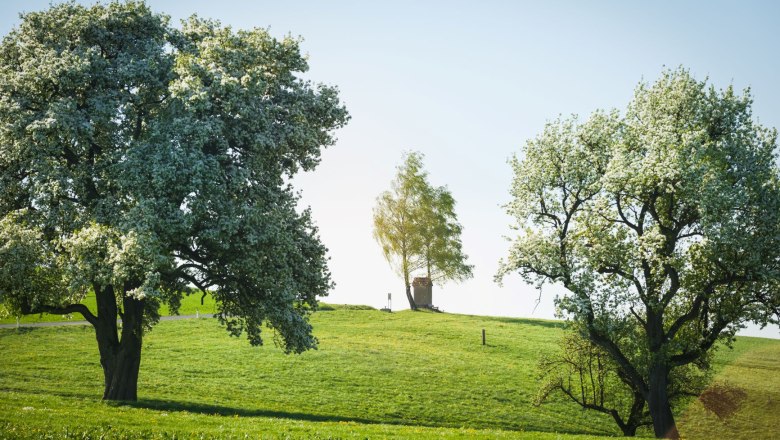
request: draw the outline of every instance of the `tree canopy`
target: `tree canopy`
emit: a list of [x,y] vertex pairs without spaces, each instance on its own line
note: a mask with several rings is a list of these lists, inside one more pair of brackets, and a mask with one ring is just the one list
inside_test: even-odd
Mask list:
[[703,359],[718,341],[729,342],[746,322],[777,323],[780,270],[780,193],[776,160],[777,132],[757,124],[752,117],[750,93],[736,94],[731,86],[720,91],[681,68],[664,72],[654,84],[640,83],[625,113],[596,111],[583,123],[575,117],[551,121],[540,135],[527,143],[522,155],[511,161],[515,174],[508,212],[514,217],[518,233],[496,278],[518,271],[527,281],[561,283],[569,292],[557,301],[559,309],[584,329],[585,336],[605,350],[647,402],[656,436],[677,436],[669,395],[674,370]]
[[462,227],[458,222],[455,210],[455,201],[449,190],[445,187],[435,187],[427,186],[420,199],[421,206],[419,224],[421,262],[424,266],[426,276],[433,282],[443,283],[449,281],[459,281],[473,277],[473,266],[466,263],[468,256],[463,252],[461,239]]
[[[80,313],[95,327],[106,381],[104,399],[135,400],[143,330],[154,324],[161,301],[175,306],[192,285],[215,296],[219,319],[234,336],[245,332],[252,344],[262,344],[261,327],[267,325],[287,352],[301,352],[316,345],[307,316],[331,286],[325,247],[320,242],[308,210],[297,211],[297,196],[287,181],[299,170],[312,170],[319,162],[321,149],[334,143],[333,132],[349,119],[335,88],[303,81],[299,75],[308,68],[296,38],[274,39],[265,29],[237,30],[194,16],[175,29],[166,15],[154,14],[142,1],[89,6],[67,3],[22,16],[22,23],[4,38],[0,48],[0,300],[15,313]],[[97,315],[79,304],[89,290],[96,294]],[[120,332],[117,326],[117,315],[124,321]]]
[[473,266],[466,264],[467,256],[463,253],[460,235],[463,227],[457,222],[454,199],[446,187],[434,187],[429,184],[422,160],[422,154],[415,152],[405,154],[403,164],[398,167],[396,176],[392,183],[392,190],[383,192],[378,198],[374,213],[374,236],[381,246],[385,257],[396,269],[404,280],[406,296],[412,309],[417,308],[411,293],[410,278],[415,271],[424,271],[428,278],[442,282],[450,280],[460,280],[471,277]]

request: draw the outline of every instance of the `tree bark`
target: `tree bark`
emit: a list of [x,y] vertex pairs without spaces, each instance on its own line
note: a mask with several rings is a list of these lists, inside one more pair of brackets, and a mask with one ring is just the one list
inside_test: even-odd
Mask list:
[[634,390],[633,397],[633,403],[627,420],[624,422],[620,416],[618,411],[613,409],[610,413],[618,426],[626,437],[635,437],[637,429],[642,423],[642,413],[645,403],[645,397],[639,392]]
[[405,292],[410,305],[411,310],[417,310],[418,308],[414,300],[411,292],[411,288],[410,284],[407,279],[405,283]]
[[647,400],[649,410],[653,423],[654,435],[658,438],[679,439],[679,433],[677,430],[670,404],[667,390],[668,380],[668,369],[661,365],[657,365],[652,367],[649,373],[649,388]]
[[623,422],[622,418],[619,415],[616,410],[613,410],[611,414],[613,418],[625,437],[634,437],[636,434],[637,425],[633,425]]
[[118,310],[113,288],[109,287],[100,290],[96,285],[95,289],[98,308],[98,319],[95,327],[100,356],[100,361],[104,374],[104,400],[118,400],[133,401],[137,400],[137,384],[140,365],[143,330],[143,324],[144,300],[123,296],[122,328],[120,341],[118,332],[117,321]]
[[137,401],[137,384],[140,365],[140,340],[136,347],[124,346],[120,348],[113,358],[104,364],[105,389],[104,389],[103,400],[126,401]]
[[407,259],[407,255],[406,251],[402,251],[402,270],[404,279],[405,287],[405,292],[410,305],[411,310],[417,310],[418,308],[412,296],[409,278],[410,276],[409,263]]

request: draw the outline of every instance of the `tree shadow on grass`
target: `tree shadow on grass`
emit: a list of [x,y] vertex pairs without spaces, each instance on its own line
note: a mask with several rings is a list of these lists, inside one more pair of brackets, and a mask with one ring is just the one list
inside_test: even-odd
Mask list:
[[[461,429],[466,428],[470,430],[499,430],[513,432],[527,432],[525,428],[502,423],[477,423],[464,425],[463,423],[437,423],[416,419],[398,418],[377,420],[358,417],[354,417],[296,412],[240,408],[191,402],[186,402],[156,399],[143,399],[136,401],[101,401],[100,397],[90,393],[55,391],[32,391],[27,389],[3,387],[0,392],[11,392],[41,396],[55,396],[67,399],[73,398],[81,400],[88,400],[114,407],[124,407],[169,412],[184,412],[209,416],[242,417],[255,417],[276,418],[312,422],[353,423],[371,425],[414,426],[428,428]],[[614,436],[615,432],[608,430],[569,429],[559,426],[551,426],[547,429],[538,428],[528,432],[553,432],[561,434]]]
[[0,329],[0,338],[15,336],[30,333],[38,329],[37,327],[21,327],[17,328],[4,328]]
[[216,415],[230,417],[256,417],[279,418],[312,422],[351,422],[361,424],[415,425],[431,427],[440,427],[441,425],[426,423],[419,423],[406,420],[376,420],[357,417],[349,417],[332,415],[256,409],[239,408],[190,402],[186,402],[154,399],[140,399],[135,402],[130,401],[104,402],[109,405],[173,412],[186,412],[205,415]]
[[493,322],[507,323],[509,324],[538,326],[548,328],[552,328],[563,329],[566,325],[564,321],[557,321],[526,318],[493,317],[484,317],[488,319]]
[[[203,415],[233,417],[255,417],[278,418],[309,422],[316,422],[353,423],[371,425],[381,424],[386,425],[411,426],[430,428],[462,429],[463,423],[454,424],[427,422],[423,420],[405,419],[400,418],[379,420],[357,417],[270,410],[264,409],[250,409],[198,403],[155,399],[141,399],[135,402],[129,401],[104,401],[108,405],[171,412],[185,412]],[[516,426],[476,424],[467,428],[477,430],[485,429],[511,431],[516,432],[525,430]],[[585,430],[562,430],[551,426],[550,431],[538,430],[540,431],[584,435],[615,435],[610,431],[596,433]]]
[[92,399],[100,401],[100,396],[90,392],[70,391],[57,391],[34,389],[19,387],[2,386],[0,389],[0,393],[4,392],[31,395],[43,397],[50,397],[52,396],[64,398],[87,399]]

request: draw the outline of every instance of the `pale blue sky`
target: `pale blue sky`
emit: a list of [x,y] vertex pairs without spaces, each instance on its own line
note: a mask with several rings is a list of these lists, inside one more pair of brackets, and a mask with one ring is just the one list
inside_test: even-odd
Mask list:
[[[705,1],[518,2],[395,1],[382,3],[361,1],[186,1],[161,0],[149,2],[156,11],[170,14],[175,22],[194,13],[238,28],[269,27],[274,35],[302,35],[304,51],[310,55],[310,79],[338,86],[353,119],[338,135],[340,141],[324,153],[320,168],[296,179],[306,205],[310,205],[332,258],[330,265],[337,286],[326,302],[384,305],[388,291],[394,294],[393,308],[407,307],[401,281],[388,267],[371,235],[371,211],[377,195],[388,187],[403,150],[423,151],[433,184],[447,185],[458,202],[457,211],[464,227],[463,244],[476,267],[474,279],[460,285],[435,286],[433,303],[450,312],[545,318],[553,317],[552,297],[556,288],[545,288],[540,306],[534,311],[538,291],[512,276],[500,288],[492,280],[499,259],[506,254],[510,220],[500,206],[507,202],[511,173],[506,161],[551,118],[576,113],[584,117],[595,109],[624,108],[639,80],[653,81],[665,67],[687,66],[697,78],[709,77],[716,86],[752,87],[755,116],[762,124],[780,128],[780,56],[780,7],[773,1]],[[0,33],[6,34],[18,20],[17,12],[46,8],[48,1],[11,1],[0,2]],[[780,338],[777,327],[746,333]]]

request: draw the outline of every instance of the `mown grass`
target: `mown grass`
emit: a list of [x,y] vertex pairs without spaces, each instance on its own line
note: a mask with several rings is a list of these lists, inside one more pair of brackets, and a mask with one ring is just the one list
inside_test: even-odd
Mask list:
[[[145,338],[138,403],[118,405],[99,401],[103,380],[91,327],[0,329],[0,437],[38,438],[43,432],[55,438],[171,438],[242,438],[246,435],[263,438],[496,438],[569,439],[619,435],[610,419],[559,400],[537,408],[531,404],[538,387],[535,365],[540,354],[554,350],[562,329],[558,322],[415,312],[387,313],[333,306],[331,311],[315,314],[313,321],[321,348],[299,355],[286,356],[273,346],[271,333],[267,335],[269,346],[251,348],[245,339],[230,338],[213,319],[162,322]],[[741,411],[726,423],[705,412],[696,401],[681,410],[681,431],[687,438],[713,438],[713,434],[728,432],[730,438],[773,438],[780,401],[780,341],[742,337],[733,350],[718,353],[719,378],[746,388],[750,396]],[[488,346],[481,346],[482,328],[486,329]]]
[[[203,296],[203,304],[201,304],[202,294],[198,291],[183,297],[181,303],[178,313],[180,315],[193,315],[197,313],[205,314],[216,313],[216,301],[209,295]],[[57,315],[42,313],[43,314],[25,315],[18,317],[20,323],[54,322],[65,321],[79,321],[84,319],[81,314]],[[17,317],[8,312],[2,304],[0,304],[0,324],[12,324],[17,322]],[[91,312],[96,313],[97,307],[94,293],[88,293],[82,303],[88,307]],[[168,305],[162,304],[160,310],[161,316],[167,316],[171,315]]]
[[722,421],[711,412],[706,411],[697,400],[681,412],[680,422],[689,438],[712,439],[780,439],[780,341],[757,338],[739,338],[734,350],[722,350],[716,358],[718,373],[713,382],[740,388],[746,392],[747,397],[736,414]]
[[[84,319],[80,314],[58,315],[45,313],[19,316],[14,316],[6,310],[4,306],[0,303],[0,324],[15,324],[18,317],[19,323],[26,324],[44,322],[79,321]],[[196,292],[182,297],[181,303],[177,315],[213,314],[217,312],[216,300],[210,295],[203,296],[200,292]],[[337,305],[324,303],[320,303],[319,310],[322,311],[345,310],[375,310],[373,307],[361,305]],[[95,297],[94,293],[88,293],[81,303],[87,306],[90,311],[96,313],[97,309]],[[160,308],[160,316],[170,316],[172,314],[169,308],[166,304],[162,304]]]

